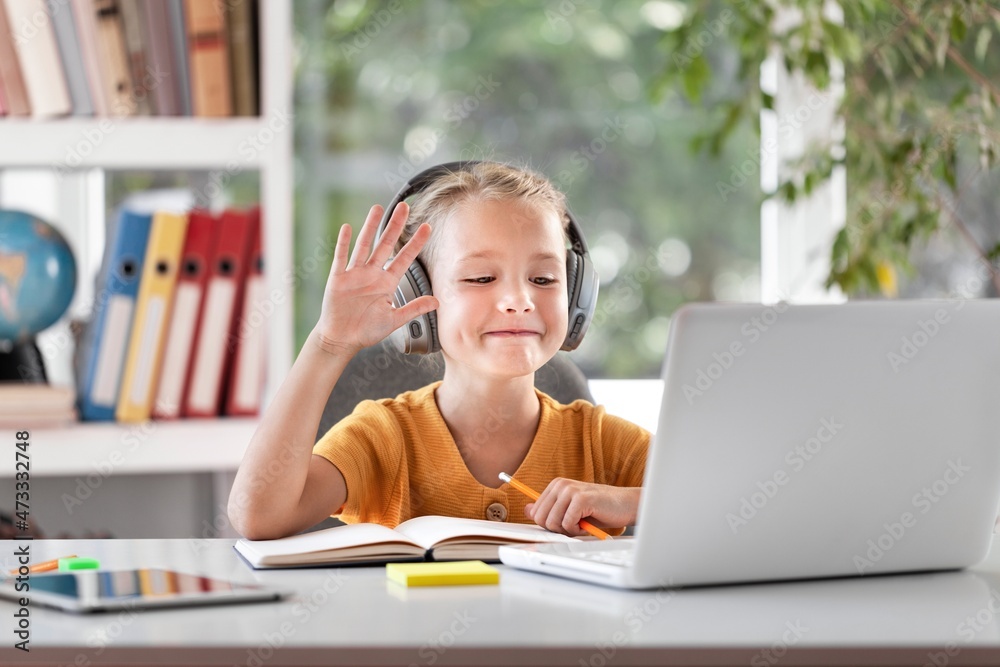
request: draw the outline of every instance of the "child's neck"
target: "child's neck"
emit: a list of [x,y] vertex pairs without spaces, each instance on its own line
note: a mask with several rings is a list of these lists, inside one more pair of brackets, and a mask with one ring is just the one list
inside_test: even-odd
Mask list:
[[492,417],[489,430],[498,434],[533,432],[537,428],[540,406],[534,387],[534,379],[531,375],[513,379],[495,380],[488,378],[461,379],[450,376],[446,373],[445,379],[435,392],[435,398],[439,410],[450,427],[466,432],[482,429],[488,416]]
[[501,470],[512,473],[518,468],[531,446],[539,423],[541,407],[534,389],[533,376],[492,382],[481,377],[469,382],[456,381],[447,376],[435,392],[436,403],[471,474],[484,485],[494,488],[500,485],[497,475]]

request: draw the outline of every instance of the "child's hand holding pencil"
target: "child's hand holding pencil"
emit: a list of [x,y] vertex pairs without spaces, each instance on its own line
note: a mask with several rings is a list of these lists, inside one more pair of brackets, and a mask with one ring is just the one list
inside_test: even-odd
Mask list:
[[[533,489],[515,479],[505,472],[499,473],[499,479],[507,483],[534,501],[538,501],[542,496]],[[608,539],[612,539],[610,535],[586,520],[582,519],[578,522],[579,528],[596,537],[603,540]],[[546,524],[544,527],[551,529]],[[528,517],[533,519],[535,517]]]

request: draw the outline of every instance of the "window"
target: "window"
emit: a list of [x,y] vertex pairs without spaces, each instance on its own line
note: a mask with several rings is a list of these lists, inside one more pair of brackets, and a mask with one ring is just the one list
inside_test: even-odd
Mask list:
[[[752,127],[742,127],[719,158],[693,155],[689,144],[711,120],[667,91],[663,100],[654,100],[650,91],[667,56],[658,45],[663,31],[678,22],[684,5],[673,2],[447,2],[443,0],[415,3],[312,0],[295,4],[299,46],[296,87],[296,264],[326,247],[325,267],[304,277],[297,294],[297,337],[301,343],[318,317],[333,240],[344,221],[358,228],[372,202],[386,203],[409,176],[436,163],[458,159],[498,159],[524,163],[545,174],[567,194],[571,209],[583,227],[602,283],[596,318],[574,359],[590,377],[626,378],[657,377],[662,362],[671,313],[687,300],[757,301],[760,297],[760,175],[742,179],[731,189],[731,171],[749,158],[758,163],[759,140]],[[742,85],[720,39],[712,48],[718,86]]]

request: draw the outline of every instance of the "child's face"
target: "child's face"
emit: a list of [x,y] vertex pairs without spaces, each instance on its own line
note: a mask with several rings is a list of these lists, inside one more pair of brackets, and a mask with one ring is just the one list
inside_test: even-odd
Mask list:
[[563,228],[555,211],[508,201],[471,201],[460,205],[441,225],[435,249],[435,259],[430,269],[432,288],[440,303],[437,313],[439,338],[446,359],[476,372],[494,376],[515,377],[530,374],[552,358],[562,345],[567,327],[566,249]]

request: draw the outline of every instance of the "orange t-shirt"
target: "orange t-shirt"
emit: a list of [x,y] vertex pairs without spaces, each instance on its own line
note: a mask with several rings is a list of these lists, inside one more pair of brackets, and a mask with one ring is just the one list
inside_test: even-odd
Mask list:
[[[336,517],[347,523],[370,522],[393,527],[415,516],[440,515],[483,519],[505,515],[506,522],[529,523],[523,508],[530,500],[505,483],[494,489],[483,485],[470,474],[433,397],[439,381],[414,391],[403,393],[393,399],[364,400],[350,414],[332,427],[315,445],[313,452],[332,462],[345,477],[348,498]],[[641,487],[651,433],[627,420],[606,414],[604,408],[580,399],[564,406],[536,388],[541,408],[538,428],[527,455],[517,470],[508,472],[540,493],[556,477],[623,487]],[[484,436],[503,415],[490,409],[483,417]]]

